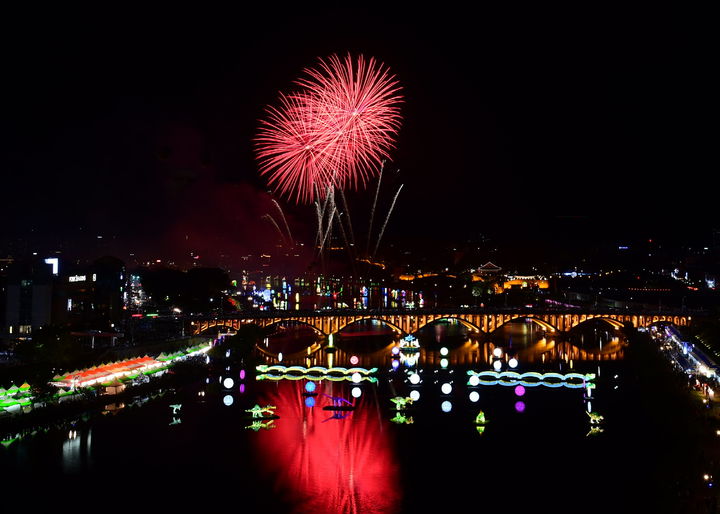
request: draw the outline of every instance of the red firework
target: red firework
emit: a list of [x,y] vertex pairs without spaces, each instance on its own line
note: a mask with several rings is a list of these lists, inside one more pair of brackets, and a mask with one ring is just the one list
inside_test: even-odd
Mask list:
[[402,100],[399,83],[386,67],[372,58],[366,61],[362,55],[355,60],[349,55],[342,59],[334,55],[326,60],[320,59],[318,67],[304,70],[306,76],[296,81],[301,90],[290,94],[280,96],[279,107],[267,107],[267,118],[260,121],[260,129],[255,141],[260,173],[268,176],[269,184],[282,195],[295,198],[297,202],[311,202],[317,194],[323,194],[330,186],[341,189],[361,187],[376,173],[382,160],[388,158],[401,124],[399,104]]

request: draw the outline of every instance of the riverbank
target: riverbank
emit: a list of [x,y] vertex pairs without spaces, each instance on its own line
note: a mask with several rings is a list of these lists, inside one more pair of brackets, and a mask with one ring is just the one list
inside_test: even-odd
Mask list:
[[205,364],[203,359],[196,358],[192,361],[188,361],[174,365],[171,372],[155,377],[144,383],[130,386],[116,394],[101,394],[98,389],[88,389],[63,402],[53,402],[26,412],[0,417],[0,444],[7,446],[20,439],[33,436],[41,432],[47,432],[49,428],[75,427],[89,421],[93,417],[107,413],[117,414],[125,409],[143,405],[149,401],[162,397],[189,383],[198,380]]
[[[114,347],[99,349],[82,356],[79,360],[72,362],[67,369],[81,369],[102,363],[128,359],[148,355],[158,355],[162,353],[171,353],[206,342],[210,339],[204,336],[190,336],[176,339],[159,341],[139,346],[125,346],[119,345]],[[50,380],[55,373],[62,370],[56,370],[46,364],[15,364],[0,366],[0,386],[9,387],[10,383],[20,384],[27,381],[31,384],[44,379]]]
[[[716,513],[718,504],[718,484],[714,481],[720,478],[720,438],[717,433],[718,421],[712,416],[713,410],[696,394],[688,387],[687,375],[675,371],[648,334],[633,331],[627,336],[630,344],[625,356],[635,373],[625,378],[620,385],[625,394],[631,395],[639,400],[634,406],[635,411],[626,415],[652,421],[650,425],[658,428],[641,436],[653,441],[656,451],[646,455],[634,455],[647,461],[647,476],[637,478],[640,482],[665,483],[666,487],[658,489],[653,498],[647,498],[647,505],[637,506],[649,512]],[[659,470],[672,470],[659,476]]]
[[0,444],[7,445],[29,434],[35,434],[38,426],[48,425],[59,419],[67,419],[104,404],[124,405],[127,395],[143,395],[147,389],[151,391],[161,387],[171,377],[187,375],[186,368],[195,370],[200,362],[205,362],[207,352],[212,346],[200,344],[168,355],[162,353],[155,359],[148,357],[104,365],[53,377],[51,381],[45,379],[32,389],[26,383],[22,388],[12,387],[5,396],[5,403],[12,406],[0,409]]

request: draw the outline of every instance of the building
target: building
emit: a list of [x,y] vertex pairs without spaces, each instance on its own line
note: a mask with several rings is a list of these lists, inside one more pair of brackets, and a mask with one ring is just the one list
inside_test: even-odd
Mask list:
[[69,264],[57,258],[37,258],[14,262],[8,266],[4,284],[0,284],[0,289],[4,289],[3,299],[0,304],[4,304],[4,318],[2,334],[8,341],[29,338],[33,332],[42,327],[53,324],[80,329],[109,329],[123,317],[123,296],[125,287],[125,270],[123,262],[112,257],[104,257],[89,264]]
[[41,327],[50,324],[52,320],[53,304],[53,290],[57,277],[52,273],[57,270],[57,265],[48,263],[41,259],[35,259],[29,261],[15,262],[8,266],[5,288],[5,298],[4,335],[9,339],[21,339],[31,337],[31,333]]
[[498,266],[491,262],[487,262],[474,271],[474,275],[475,274],[481,277],[494,277],[498,276],[502,272],[502,268]]
[[122,319],[124,306],[123,297],[126,291],[126,275],[124,263],[118,259],[106,256],[96,260],[91,265],[70,266],[60,278],[54,297],[56,315],[54,321],[70,325],[75,328],[82,328],[105,329],[110,328]]

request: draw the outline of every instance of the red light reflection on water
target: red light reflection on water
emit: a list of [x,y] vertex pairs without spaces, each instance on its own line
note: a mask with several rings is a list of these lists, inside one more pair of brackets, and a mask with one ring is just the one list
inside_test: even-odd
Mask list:
[[[386,422],[381,419],[373,386],[365,385],[363,396],[355,401],[356,410],[349,412],[325,411],[321,408],[332,403],[324,394],[351,399],[350,384],[324,382],[318,383],[315,407],[309,408],[305,405],[304,381],[281,381],[258,398],[259,404],[275,404],[280,419],[275,421],[276,428],[256,433],[257,468],[274,482],[276,491],[293,505],[294,512],[346,512],[350,513],[395,512],[400,509],[399,472]],[[340,419],[333,418],[334,414],[347,417]]]

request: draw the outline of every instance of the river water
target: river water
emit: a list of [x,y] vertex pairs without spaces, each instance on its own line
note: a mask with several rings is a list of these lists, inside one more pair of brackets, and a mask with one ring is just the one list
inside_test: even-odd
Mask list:
[[[282,365],[351,367],[355,356],[358,367],[378,367],[377,382],[314,380],[315,395],[307,395],[308,380],[256,380],[249,366],[216,367],[186,387],[147,399],[142,406],[109,405],[107,411],[71,425],[53,427],[0,449],[0,463],[8,501],[30,505],[43,499],[36,491],[51,491],[56,508],[97,509],[98,505],[175,508],[202,502],[203,511],[276,512],[441,512],[486,511],[679,512],[687,493],[683,481],[688,472],[700,473],[696,460],[686,463],[675,429],[657,424],[662,417],[653,411],[652,385],[641,382],[625,339],[607,326],[590,324],[564,340],[555,340],[531,322],[512,323],[486,340],[469,337],[462,325],[439,324],[418,334],[420,349],[416,364],[409,352],[395,369],[392,364],[397,339],[383,327],[368,322],[334,339],[334,351],[316,350],[314,335],[289,328],[261,343],[258,357],[267,364],[278,364],[278,352],[283,352]],[[499,370],[594,373],[596,388],[469,384],[467,371],[493,370],[496,360]],[[255,423],[246,410],[256,405],[273,405],[278,418]],[[391,397],[416,398],[404,411],[395,411]],[[355,405],[353,410],[326,410],[340,398]],[[602,415],[601,423],[591,423],[590,412]],[[417,385],[410,381],[415,372],[421,380]],[[486,423],[476,424],[481,410]]]

